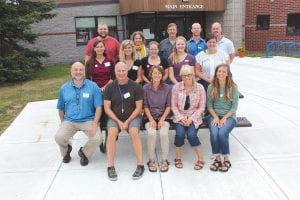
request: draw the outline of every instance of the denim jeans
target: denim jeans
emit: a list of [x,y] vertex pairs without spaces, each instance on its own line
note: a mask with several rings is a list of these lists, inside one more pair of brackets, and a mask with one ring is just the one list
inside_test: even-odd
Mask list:
[[197,130],[193,122],[189,127],[184,126],[180,123],[175,123],[175,129],[176,133],[175,136],[175,141],[174,143],[176,147],[180,147],[183,146],[185,137],[185,135],[187,135],[187,139],[192,147],[196,147],[200,145],[201,144],[199,139],[197,135],[198,128]]
[[219,128],[218,126],[212,126],[211,124],[213,120],[213,117],[210,115],[208,118],[208,126],[210,133],[210,140],[212,148],[212,153],[214,154],[218,154],[227,155],[230,153],[229,148],[229,135],[232,130],[235,126],[236,125],[236,121],[234,118],[230,117],[228,118],[226,122],[223,126]]

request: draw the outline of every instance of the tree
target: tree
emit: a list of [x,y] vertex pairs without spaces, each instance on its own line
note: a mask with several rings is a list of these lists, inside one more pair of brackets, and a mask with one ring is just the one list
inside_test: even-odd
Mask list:
[[37,23],[45,19],[51,19],[56,15],[50,12],[55,6],[54,1],[45,1],[7,0],[0,0],[0,82],[14,82],[23,81],[29,78],[36,71],[42,68],[40,58],[48,56],[48,54],[42,51],[29,49],[25,44],[28,43],[33,44],[38,36],[38,34],[32,32],[31,27],[32,24]]

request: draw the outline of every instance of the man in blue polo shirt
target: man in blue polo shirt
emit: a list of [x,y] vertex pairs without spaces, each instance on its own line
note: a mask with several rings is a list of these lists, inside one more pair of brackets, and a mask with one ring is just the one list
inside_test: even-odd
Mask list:
[[192,35],[191,39],[187,42],[188,48],[188,53],[194,56],[195,57],[199,52],[204,51],[208,48],[207,47],[205,40],[201,38],[201,30],[202,32],[201,25],[198,23],[193,23],[191,29]]
[[102,94],[95,83],[85,78],[85,66],[79,62],[75,62],[71,67],[71,72],[72,80],[61,86],[58,99],[57,107],[61,123],[59,128],[55,136],[55,140],[59,146],[61,154],[63,158],[62,162],[66,163],[70,162],[71,158],[70,154],[72,150],[72,147],[69,143],[69,141],[77,131],[83,131],[88,137],[87,143],[79,149],[78,154],[80,157],[80,163],[83,167],[87,165],[92,155],[99,146],[102,141],[101,133],[99,125],[99,120],[102,112],[101,107],[103,105]]

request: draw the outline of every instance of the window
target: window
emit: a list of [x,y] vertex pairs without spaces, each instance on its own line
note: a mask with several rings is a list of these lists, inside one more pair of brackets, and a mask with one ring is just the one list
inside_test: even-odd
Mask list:
[[75,18],[76,36],[76,41],[77,45],[86,45],[90,38],[91,39],[93,37],[94,33],[96,30],[96,26],[94,17],[86,17],[84,18]]
[[81,45],[86,45],[90,39],[96,36],[97,34],[97,29],[98,23],[102,22],[106,22],[108,26],[109,30],[109,35],[118,38],[117,29],[117,20],[116,16],[108,17],[100,17],[96,16],[98,17],[76,17],[75,19],[76,39],[76,43],[78,46]]
[[287,21],[287,35],[300,35],[300,13],[296,13],[292,14],[288,14]]
[[256,25],[256,29],[259,30],[265,30],[269,29],[270,25],[270,15],[257,15]]

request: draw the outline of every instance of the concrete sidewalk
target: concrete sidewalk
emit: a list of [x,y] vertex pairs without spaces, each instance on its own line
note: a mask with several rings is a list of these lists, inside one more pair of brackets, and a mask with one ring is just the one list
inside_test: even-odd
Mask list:
[[[97,151],[86,168],[79,165],[78,148],[87,140],[82,132],[75,136],[73,142],[72,161],[68,164],[62,163],[58,147],[54,141],[54,135],[59,125],[59,120],[56,108],[56,100],[29,103],[11,125],[0,138],[0,199],[7,200],[58,200],[77,200],[102,199],[113,200],[117,199],[144,200],[213,200],[218,199],[227,200],[249,200],[300,199],[300,192],[298,184],[300,177],[300,104],[300,87],[298,87],[300,74],[300,60],[291,58],[276,57],[267,59],[257,58],[235,58],[232,67],[233,74],[240,91],[246,97],[239,101],[238,116],[246,116],[252,123],[254,127],[234,129],[230,138],[232,167],[228,173],[212,172],[208,168],[212,161],[210,157],[211,153],[208,130],[200,130],[199,134],[206,163],[204,170],[196,171],[192,169],[197,157],[187,143],[184,147],[183,162],[183,169],[174,168],[174,131],[170,131],[170,149],[169,160],[171,164],[168,173],[151,173],[147,170],[142,179],[135,181],[130,178],[136,166],[129,137],[124,134],[120,136],[117,147],[116,168],[120,179],[115,182],[108,181],[107,170],[106,155]],[[141,132],[144,148],[144,159],[145,165],[147,160],[146,143],[146,134]],[[160,146],[157,142],[157,161],[160,162]]]

